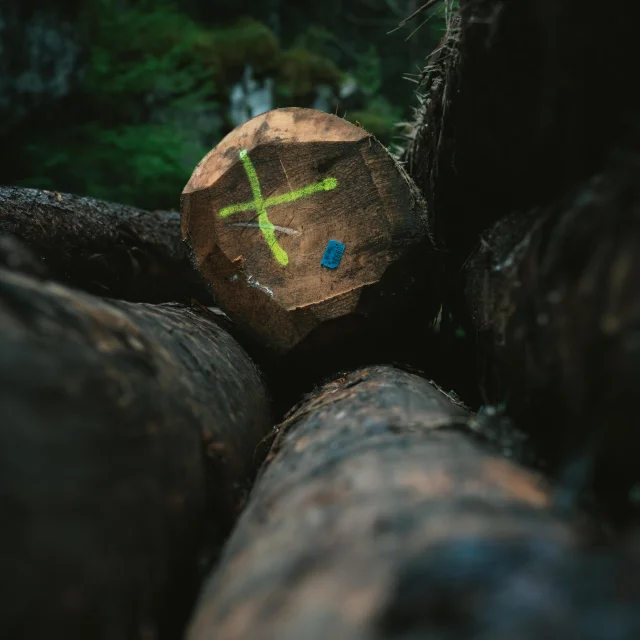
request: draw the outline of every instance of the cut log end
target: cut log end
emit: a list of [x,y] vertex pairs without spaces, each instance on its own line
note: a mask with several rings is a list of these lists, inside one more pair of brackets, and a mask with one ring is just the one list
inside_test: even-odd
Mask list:
[[385,288],[385,276],[419,244],[430,246],[425,206],[414,185],[381,144],[367,132],[335,116],[311,109],[279,109],[260,115],[234,131],[202,160],[185,188],[181,200],[183,238],[190,243],[197,268],[204,276],[221,305],[266,345],[282,353],[292,349],[323,323],[355,314],[375,314],[377,297],[363,296],[365,290]]

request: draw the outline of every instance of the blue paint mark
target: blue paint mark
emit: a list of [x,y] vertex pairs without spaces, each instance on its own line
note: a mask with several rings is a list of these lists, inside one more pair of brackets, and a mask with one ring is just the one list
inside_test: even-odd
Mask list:
[[329,240],[323,256],[322,258],[321,265],[335,270],[339,265],[345,250],[345,245],[339,241],[333,240]]

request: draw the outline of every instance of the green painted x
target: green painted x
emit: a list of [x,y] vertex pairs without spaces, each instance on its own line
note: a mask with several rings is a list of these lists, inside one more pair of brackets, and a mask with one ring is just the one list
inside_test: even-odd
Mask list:
[[275,228],[269,219],[267,212],[268,207],[291,202],[318,192],[331,190],[337,188],[337,179],[330,177],[302,188],[263,200],[259,181],[256,171],[246,149],[243,149],[239,154],[251,186],[253,200],[249,202],[228,206],[220,210],[219,214],[222,219],[240,212],[254,210],[258,212],[258,225],[266,239],[267,243],[278,263],[284,266],[288,264],[288,255],[279,244],[275,236]]

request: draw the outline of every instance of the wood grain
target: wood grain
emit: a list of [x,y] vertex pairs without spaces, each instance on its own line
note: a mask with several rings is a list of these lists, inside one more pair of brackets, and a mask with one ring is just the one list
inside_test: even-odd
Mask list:
[[[181,203],[183,236],[193,249],[194,261],[222,307],[263,342],[277,352],[288,352],[324,323],[351,315],[400,317],[404,301],[424,292],[425,280],[437,280],[434,274],[416,276],[411,267],[422,247],[425,254],[432,250],[425,205],[409,178],[381,144],[363,130],[327,113],[305,109],[282,109],[260,115],[233,132],[200,163],[183,192]],[[346,248],[337,268],[322,267],[323,254],[331,240],[341,242]],[[258,182],[265,211],[258,210],[254,183]],[[385,283],[390,270],[395,272],[393,291]],[[365,290],[379,292],[368,301],[362,297]],[[300,194],[302,189],[316,190],[292,199],[290,193]],[[395,300],[380,302],[380,298],[393,293]],[[246,203],[244,211],[233,209]]]

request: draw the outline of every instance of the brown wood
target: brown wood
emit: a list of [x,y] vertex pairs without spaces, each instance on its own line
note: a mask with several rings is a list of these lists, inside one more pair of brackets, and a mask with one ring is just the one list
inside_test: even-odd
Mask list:
[[[181,203],[183,238],[191,245],[196,266],[210,285],[220,305],[275,352],[286,353],[315,332],[365,331],[384,320],[388,333],[401,326],[408,306],[425,300],[424,323],[436,314],[435,299],[429,293],[439,280],[434,268],[413,269],[420,255],[423,267],[432,251],[424,202],[405,172],[377,140],[361,128],[332,115],[309,109],[278,109],[256,117],[233,131],[200,162],[183,192]],[[331,240],[341,242],[346,248],[336,269],[320,265]],[[250,171],[254,170],[266,208],[266,216],[257,212]],[[288,194],[310,186],[318,190],[285,203]],[[227,208],[246,203],[245,210],[233,212]],[[332,321],[344,321],[339,328]]]
[[506,401],[508,412],[542,449],[547,462],[568,473],[567,464],[580,471],[580,476],[570,479],[575,493],[591,486],[593,470],[607,508],[630,507],[628,490],[639,481],[640,431],[637,414],[637,390],[640,383],[640,353],[637,334],[640,327],[640,246],[640,157],[634,152],[619,154],[609,162],[607,168],[554,205],[503,219],[484,235],[480,249],[467,265],[467,294],[480,344],[482,384],[486,402]]
[[95,294],[143,302],[186,301],[193,297],[208,304],[210,297],[205,286],[189,261],[187,249],[181,241],[179,213],[169,211],[150,212],[127,206],[69,194],[13,187],[0,187],[0,233],[11,235],[23,241],[42,262],[51,278]]
[[[559,590],[557,566],[572,554],[575,541],[566,525],[552,515],[549,487],[537,476],[484,447],[474,436],[472,416],[426,380],[390,367],[373,367],[359,370],[314,392],[281,423],[270,463],[258,479],[249,503],[228,543],[220,563],[204,589],[187,634],[188,640],[238,640],[248,638],[332,639],[415,638],[473,638],[592,637],[580,634],[582,620],[568,590]],[[588,576],[589,587],[600,594],[594,574]],[[539,635],[529,635],[532,622]],[[589,592],[590,606],[598,599]]]
[[0,563],[3,587],[0,605],[0,634],[5,640],[55,638],[173,639],[179,637],[203,568],[232,525],[253,471],[255,447],[269,430],[268,401],[258,371],[238,344],[217,324],[216,315],[175,304],[151,305],[109,301],[0,269]]

